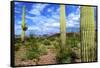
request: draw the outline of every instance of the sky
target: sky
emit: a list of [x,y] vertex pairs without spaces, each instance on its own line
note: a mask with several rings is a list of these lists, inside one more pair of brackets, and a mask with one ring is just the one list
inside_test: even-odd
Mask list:
[[[14,12],[15,16],[14,15],[15,21],[15,33],[16,35],[20,35],[22,31],[21,29],[22,17],[22,7],[24,6],[26,7],[26,11],[25,22],[28,28],[26,32],[26,35],[30,35],[31,32],[31,34],[40,35],[48,34],[51,35],[56,33],[60,33],[60,6],[59,4],[55,4],[51,3],[53,4],[43,3],[36,3],[20,2],[14,2],[15,6],[14,8]],[[80,30],[80,6],[72,5],[65,5],[66,23],[66,32],[79,32]]]

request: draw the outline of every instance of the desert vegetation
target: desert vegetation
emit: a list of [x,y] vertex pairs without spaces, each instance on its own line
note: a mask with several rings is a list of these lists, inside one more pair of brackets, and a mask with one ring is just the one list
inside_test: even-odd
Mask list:
[[[59,38],[60,34],[60,33],[56,34],[53,34],[55,35],[44,37],[46,36],[40,37],[36,37],[33,35],[28,36],[30,37],[26,37],[24,45],[22,43],[20,40],[22,38],[18,37],[20,38],[16,38],[15,45],[15,64],[18,65],[34,65],[41,64],[39,65],[44,64],[52,64],[56,63],[54,64],[61,63],[67,63],[76,62],[80,62],[80,56],[81,58],[80,53],[80,34],[78,33],[66,33],[67,38],[66,41],[65,50],[67,51],[63,51],[66,53],[61,52],[61,48],[60,37]],[[42,63],[41,61],[42,58],[40,57],[44,56],[45,58],[46,59],[42,60],[46,62]],[[68,48],[70,48],[68,51],[67,46],[71,46]],[[49,56],[48,53],[51,53]],[[48,61],[45,61],[47,58]],[[48,57],[45,56],[48,55]],[[51,59],[51,60],[48,59],[52,58]],[[53,61],[52,63],[50,62]],[[39,63],[40,61],[41,63]],[[53,57],[50,57],[51,56]]]
[[[51,35],[47,34],[41,35],[30,34],[29,36],[25,34],[28,28],[26,24],[25,17],[26,13],[25,11],[25,7],[23,7],[22,16],[22,21],[21,28],[22,32],[21,35],[15,35],[15,40],[14,45],[15,51],[15,65],[18,66],[36,65],[52,64],[56,64],[71,63],[86,62],[95,61],[96,59],[96,38],[95,34],[96,34],[95,30],[94,17],[93,18],[94,14],[93,9],[92,7],[88,7],[82,6],[80,12],[81,12],[80,17],[81,15],[80,20],[81,25],[80,30],[82,31],[74,32],[67,32],[66,29],[66,22],[65,5],[60,5],[60,31],[59,33],[55,33]],[[84,15],[87,15],[85,18]]]

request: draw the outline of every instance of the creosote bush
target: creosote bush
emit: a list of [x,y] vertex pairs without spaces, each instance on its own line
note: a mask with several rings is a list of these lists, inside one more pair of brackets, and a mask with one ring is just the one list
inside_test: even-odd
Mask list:
[[20,49],[21,45],[19,44],[17,45],[15,45],[15,51],[18,51]]
[[46,55],[47,53],[47,49],[45,45],[41,44],[39,46],[39,51],[41,52],[40,55]]
[[43,43],[45,44],[43,45],[50,45],[51,44],[50,41],[51,40],[45,39]]
[[39,46],[40,45],[34,44],[36,45],[31,45],[31,48],[27,50],[29,51],[26,52],[26,55],[27,59],[31,59],[30,60],[34,59],[38,59],[40,55]]
[[71,53],[70,49],[66,48],[65,48],[64,52],[63,49],[59,48],[57,54],[57,59],[58,63],[70,63],[71,61]]

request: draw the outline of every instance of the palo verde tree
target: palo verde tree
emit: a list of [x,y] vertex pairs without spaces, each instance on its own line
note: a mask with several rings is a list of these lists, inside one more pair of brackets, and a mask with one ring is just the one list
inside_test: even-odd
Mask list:
[[95,61],[96,57],[96,53],[95,50],[96,52],[95,47],[96,49],[95,40],[95,25],[94,21],[95,23],[94,18],[94,8],[89,6],[82,6],[80,10],[81,12],[80,19],[81,29],[80,27],[81,31],[81,44],[82,42],[81,47],[81,51],[82,49],[81,54],[82,52],[81,60],[82,62],[86,62]]

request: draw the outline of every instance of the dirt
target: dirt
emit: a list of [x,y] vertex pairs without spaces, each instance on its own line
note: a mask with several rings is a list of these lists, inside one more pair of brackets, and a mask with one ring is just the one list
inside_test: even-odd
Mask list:
[[36,65],[36,63],[32,60],[28,60],[26,61],[23,57],[25,56],[26,50],[25,46],[20,46],[22,47],[18,50],[20,51],[15,52],[15,64],[16,66],[20,66],[21,64],[21,66],[28,65]]
[[48,49],[48,54],[46,55],[41,56],[39,62],[38,63],[39,65],[44,64],[56,64],[56,62],[57,64],[55,55],[52,51],[52,49]]
[[[25,55],[25,50],[26,50],[24,46],[20,48],[20,50],[15,53],[15,65],[18,66],[23,65],[21,66],[28,65],[38,65],[51,64],[56,64],[57,63],[56,59],[56,55],[53,49],[48,49],[48,53],[45,55],[43,55],[39,57],[39,62],[38,60],[37,64],[35,64],[37,63],[32,60],[23,60],[25,59],[22,60],[23,55]],[[80,59],[74,59],[74,61],[72,60],[74,63],[77,62],[81,62]]]
[[[19,51],[16,52],[15,57],[15,64],[16,66],[20,66],[21,64],[21,66],[28,65],[37,65],[35,64],[37,63],[32,60],[24,60],[22,61],[21,59],[23,56],[25,52],[25,47],[21,47]],[[53,49],[48,49],[48,51],[47,55],[40,56],[39,60],[37,64],[39,65],[48,64],[56,64],[56,60],[55,53],[51,50]]]

